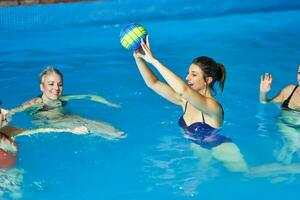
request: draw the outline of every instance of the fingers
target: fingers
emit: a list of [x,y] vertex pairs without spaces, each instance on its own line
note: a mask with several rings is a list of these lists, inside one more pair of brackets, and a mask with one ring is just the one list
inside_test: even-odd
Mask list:
[[121,105],[118,104],[110,103],[110,106],[116,108],[121,108]]
[[268,73],[263,74],[265,75],[261,75],[261,82],[266,81],[270,82],[271,80],[272,82],[272,75]]
[[144,52],[147,53],[148,51],[147,47],[142,39],[141,44],[141,46]]
[[146,42],[148,46],[149,49],[152,49],[150,48],[149,35],[146,35]]
[[87,127],[85,126],[77,126],[79,127],[75,127],[73,131],[74,131],[75,134],[87,134],[89,131]]
[[146,53],[151,53],[151,50],[150,49],[144,41],[142,39],[141,46],[142,48],[146,55]]

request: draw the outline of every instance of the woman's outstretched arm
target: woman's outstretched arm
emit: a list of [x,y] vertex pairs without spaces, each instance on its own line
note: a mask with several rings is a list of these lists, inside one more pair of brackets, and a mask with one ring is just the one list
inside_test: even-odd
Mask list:
[[113,103],[109,102],[109,101],[102,97],[97,95],[87,94],[83,94],[79,95],[65,95],[60,97],[61,100],[66,101],[77,99],[85,99],[101,103],[106,105],[109,106],[117,108],[121,107],[120,106],[120,105]]
[[139,51],[135,51],[134,54],[135,61],[139,70],[140,74],[141,74],[143,79],[147,86],[157,93],[158,94],[174,104],[181,105],[182,103],[182,99],[169,85],[164,83],[160,81],[150,68],[149,68],[142,57],[142,53]]
[[286,87],[282,89],[279,93],[272,98],[267,98],[267,93],[271,90],[272,82],[273,78],[271,74],[267,73],[263,74],[265,75],[261,75],[260,82],[260,92],[259,99],[261,103],[283,103],[283,102],[288,96],[292,91],[295,86],[293,85],[286,86]]
[[79,127],[69,128],[60,128],[62,129],[56,128],[40,128],[29,130],[25,130],[22,132],[18,134],[16,134],[16,136],[27,135],[31,135],[40,133],[53,132],[57,133],[60,132],[68,132],[79,135],[83,134],[87,134],[88,132],[88,131],[87,127],[83,126],[77,126]]
[[141,43],[144,53],[139,55],[142,58],[147,62],[151,64],[156,68],[166,81],[169,85],[175,92],[176,93],[185,100],[192,104],[193,106],[209,115],[216,115],[220,116],[222,115],[222,111],[221,107],[218,103],[218,102],[211,98],[208,98],[202,95],[198,92],[192,89],[186,84],[184,80],[183,80],[173,72],[157,60],[152,53],[150,48],[148,47],[149,41],[147,37],[147,44],[146,43],[142,41]]
[[57,133],[60,132],[68,132],[79,135],[82,134],[87,134],[88,132],[88,131],[87,127],[83,126],[80,126],[72,128],[40,128],[29,130],[19,128],[11,126],[5,126],[0,129],[1,132],[10,137],[13,137],[25,135],[30,135],[42,133],[53,132]]
[[35,98],[27,101],[21,105],[8,111],[7,116],[11,117],[13,115],[18,112],[22,112],[30,108],[35,107],[41,107],[42,105],[42,103],[41,98],[37,97],[39,98]]

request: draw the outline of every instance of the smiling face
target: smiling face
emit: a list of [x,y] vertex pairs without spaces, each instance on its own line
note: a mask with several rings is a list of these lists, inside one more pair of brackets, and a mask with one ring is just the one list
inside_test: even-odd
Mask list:
[[207,85],[212,81],[210,81],[211,77],[207,78],[206,79],[204,73],[200,68],[200,67],[195,64],[191,64],[191,65],[189,68],[189,69],[188,73],[186,77],[187,83],[193,90],[198,91],[202,91],[206,89],[207,89]]
[[47,99],[56,100],[62,95],[63,87],[62,79],[60,75],[56,73],[47,73],[49,74],[45,74],[42,78],[42,81],[40,85],[40,88],[43,93],[42,97],[43,99]]

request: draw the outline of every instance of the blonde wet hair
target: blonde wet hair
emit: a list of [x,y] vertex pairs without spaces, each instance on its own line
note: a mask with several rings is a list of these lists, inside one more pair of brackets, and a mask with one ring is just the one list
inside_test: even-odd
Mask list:
[[52,74],[56,74],[60,76],[62,83],[63,81],[63,74],[57,69],[53,66],[47,66],[39,75],[39,82],[42,83],[44,82],[45,76]]

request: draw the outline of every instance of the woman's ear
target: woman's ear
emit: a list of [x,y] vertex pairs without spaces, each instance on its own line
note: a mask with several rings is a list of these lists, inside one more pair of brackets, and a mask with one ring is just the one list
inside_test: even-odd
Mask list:
[[43,83],[40,83],[40,89],[43,93],[44,92],[44,88]]
[[206,81],[208,85],[212,83],[213,79],[212,77],[208,77],[207,76]]

